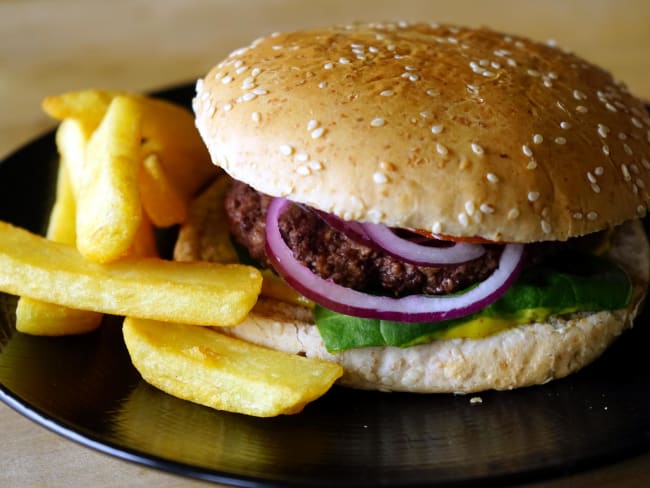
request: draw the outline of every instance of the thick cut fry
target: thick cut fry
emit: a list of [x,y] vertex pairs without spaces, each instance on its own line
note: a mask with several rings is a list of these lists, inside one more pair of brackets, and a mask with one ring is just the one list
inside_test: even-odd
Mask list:
[[188,199],[212,176],[217,173],[217,168],[211,164],[211,159],[194,125],[194,115],[183,107],[163,100],[136,94],[127,94],[122,92],[102,90],[84,90],[46,97],[41,104],[46,113],[59,120],[74,118],[79,120],[88,135],[97,128],[114,97],[119,96],[128,96],[138,107],[143,116],[142,127],[143,155],[154,153],[159,154],[164,168],[183,196]]
[[[101,323],[102,315],[96,312],[75,310],[62,306],[21,297],[18,302],[16,310],[16,329],[21,332],[36,335],[49,335],[54,336],[86,333],[96,329]],[[56,198],[50,217],[47,234],[48,239],[67,244],[73,245],[75,241],[75,203],[68,175],[66,159],[62,157],[58,172]]]
[[141,117],[138,106],[129,97],[117,96],[111,103],[103,120],[88,142],[77,202],[77,248],[86,258],[98,262],[109,262],[124,256],[132,245],[142,220],[142,211],[137,184],[137,175],[140,157]]
[[[79,188],[81,185],[82,172],[85,165],[85,155],[87,143],[90,135],[86,135],[83,128],[78,120],[74,119],[66,119],[60,123],[56,133],[56,145],[63,165],[65,165],[69,182],[75,202],[79,193]],[[73,225],[76,217],[76,210],[72,218]]]
[[59,95],[53,95],[45,97],[42,102],[42,108],[47,114],[56,119],[61,121],[72,118],[80,122],[88,138],[97,127],[98,127],[105,114],[107,109],[114,97],[124,93],[123,92],[104,90],[79,90],[81,91],[70,92]]
[[167,227],[184,222],[187,217],[187,206],[186,199],[181,196],[176,189],[174,184],[167,175],[156,153],[152,153],[143,159],[138,175],[138,183],[142,205],[146,213],[156,227]]
[[228,326],[237,324],[244,319],[255,303],[260,292],[262,279],[258,270],[244,265],[221,265],[213,263],[181,263],[152,258],[129,258],[106,265],[86,261],[73,246],[53,242],[7,223],[0,222],[0,291],[75,308],[113,314],[187,323]]
[[126,318],[123,327],[124,338],[133,363],[145,381],[174,396],[217,409],[262,417],[298,413],[310,402],[323,395],[342,374],[341,366],[331,362],[297,356],[268,349],[220,334],[211,329],[190,325]]

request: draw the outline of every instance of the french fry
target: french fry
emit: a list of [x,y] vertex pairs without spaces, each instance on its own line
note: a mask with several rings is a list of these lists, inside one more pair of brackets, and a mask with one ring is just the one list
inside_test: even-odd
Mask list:
[[43,110],[50,116],[60,121],[67,119],[76,119],[81,125],[87,137],[98,127],[114,97],[123,94],[123,92],[104,90],[81,90],[57,95],[51,95],[44,98],[41,105]]
[[210,157],[194,125],[194,116],[190,111],[178,105],[152,97],[115,91],[101,90],[83,90],[45,97],[42,106],[46,113],[59,120],[74,118],[79,121],[87,135],[91,134],[99,125],[112,100],[117,96],[127,96],[138,106],[142,116],[143,156],[157,152],[170,179],[175,182],[181,194],[188,200],[198,189],[201,185],[217,172],[217,168],[211,164]]
[[133,363],[145,381],[174,396],[217,409],[261,417],[267,417],[300,412],[306,404],[323,395],[342,374],[342,367],[331,362],[297,356],[268,349],[226,336],[211,329],[191,325],[126,318],[123,325],[124,339]]
[[141,134],[141,115],[138,106],[129,97],[117,96],[112,101],[101,123],[90,139],[87,146],[85,164],[82,171],[77,204],[78,208],[76,224],[77,238],[77,248],[87,258],[94,261],[106,263],[124,256],[132,245],[142,220],[142,209],[137,184],[137,176],[140,154],[139,149]]
[[4,222],[0,222],[0,290],[8,293],[84,310],[90,310],[116,315],[130,316],[177,322],[225,326],[235,325],[243,320],[255,303],[260,292],[262,279],[258,270],[244,265],[221,265],[214,263],[181,263],[154,258],[129,258],[105,265],[88,261],[72,246],[54,242]]
[[[103,315],[95,312],[77,310],[24,297],[18,300],[16,311],[16,328],[19,332],[35,335],[48,335],[55,336],[87,333],[99,327]],[[55,241],[72,245],[75,241],[75,204],[66,163],[67,159],[62,154],[62,160],[59,167],[57,181],[56,199],[50,215],[47,238]]]
[[184,222],[187,218],[187,202],[177,191],[174,184],[167,175],[157,154],[153,153],[145,157],[138,172],[138,184],[142,205],[145,212],[156,227],[167,227]]
[[[82,125],[77,119],[70,118],[64,120],[60,123],[55,136],[57,148],[61,161],[61,165],[65,165],[69,183],[75,203],[79,192],[79,188],[81,185],[82,172],[85,165],[86,154],[86,148],[90,134],[86,134]],[[76,210],[72,217],[73,224],[76,218]],[[76,230],[74,235],[76,241]]]

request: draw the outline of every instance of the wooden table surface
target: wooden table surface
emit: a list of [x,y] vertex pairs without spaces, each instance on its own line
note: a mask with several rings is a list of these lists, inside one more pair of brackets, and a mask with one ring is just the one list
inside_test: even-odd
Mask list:
[[[381,20],[392,19],[449,21],[469,25],[485,25],[542,40],[555,39],[559,44],[611,70],[617,78],[626,82],[633,93],[650,100],[650,4],[647,0],[511,1],[474,1],[462,0],[420,1],[402,0],[388,1],[210,0],[112,1],[108,2],[73,0],[0,0],[0,158],[54,125],[41,113],[39,105],[43,95],[80,88],[101,87],[134,90],[151,90],[195,79],[229,52],[259,36],[275,31],[359,20]],[[62,438],[28,421],[6,406],[0,404],[0,436],[2,447],[0,459],[0,487],[129,486],[192,487],[204,484],[155,471],[101,454]],[[568,478],[543,486],[570,487],[650,486],[650,454],[598,470]]]

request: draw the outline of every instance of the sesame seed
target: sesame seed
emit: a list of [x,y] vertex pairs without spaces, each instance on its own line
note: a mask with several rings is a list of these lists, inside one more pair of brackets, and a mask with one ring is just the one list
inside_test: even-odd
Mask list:
[[579,90],[575,89],[577,90],[573,90],[573,97],[577,100],[582,100],[587,98],[585,94]]
[[323,68],[326,70],[331,70],[333,68],[333,64],[330,62],[323,64]]
[[540,134],[535,134],[532,139],[534,144],[541,144],[543,141],[543,136]]
[[554,80],[558,79],[558,77],[557,73],[553,72],[549,72],[547,75],[549,78]]
[[318,85],[318,87],[322,89],[326,87],[327,87],[327,82],[323,81],[321,81]]
[[236,74],[240,75],[241,74],[245,72],[248,68],[247,66],[242,66],[236,69]]
[[591,211],[587,213],[587,219],[591,221],[597,220],[598,216],[597,212],[593,211]]
[[548,88],[551,88],[553,85],[552,81],[550,79],[546,79],[546,77],[543,81],[543,85]]
[[599,166],[594,169],[594,174],[598,176],[604,175],[603,174],[604,172],[604,168],[601,166]]
[[484,151],[482,147],[479,144],[473,143],[472,142],[471,147],[472,150],[475,154],[480,155],[484,155]]
[[311,137],[314,139],[320,138],[324,133],[325,129],[322,127],[321,127],[314,129],[311,133]]
[[384,119],[380,117],[375,117],[370,123],[371,126],[376,127],[380,127],[386,124]]
[[591,187],[594,192],[596,193],[600,193],[600,186],[598,184],[594,183],[592,183]]
[[489,182],[493,183],[497,183],[499,180],[499,178],[493,173],[490,172],[486,174],[486,178]]
[[562,137],[556,137],[554,141],[556,144],[561,145],[565,144],[566,142],[566,138]]
[[583,218],[583,214],[579,212],[577,212],[572,215],[572,217],[576,220],[582,220]]
[[635,181],[636,185],[640,188],[643,189],[645,188],[645,184],[644,181],[639,178],[638,177]]
[[438,234],[441,233],[442,229],[441,223],[438,221],[437,221],[433,223],[432,227],[432,231],[434,234]]
[[310,161],[308,164],[311,169],[318,171],[323,169],[323,166],[321,162],[319,161]]
[[310,168],[306,166],[300,166],[296,169],[296,173],[297,173],[302,176],[306,176],[310,174],[311,172]]
[[260,122],[261,118],[261,116],[259,112],[253,112],[252,111],[251,116],[252,121],[257,122],[255,123]]
[[532,170],[537,168],[537,163],[535,159],[530,159],[527,165],[527,169]]
[[580,113],[586,113],[588,112],[588,108],[582,105],[578,105],[577,107],[576,105],[576,111]]
[[248,92],[241,96],[243,101],[250,101],[256,98],[256,94],[252,92]]
[[484,203],[482,203],[479,208],[482,213],[486,214],[490,214],[494,213],[494,207],[491,206],[491,205]]
[[308,121],[307,125],[307,129],[308,131],[312,131],[316,128],[317,128],[319,124],[317,120],[312,119]]
[[488,59],[481,59],[479,62],[480,65],[483,66],[488,66],[490,63]]
[[394,95],[394,92],[395,91],[387,89],[389,90],[384,90],[380,92],[380,95],[386,97]]
[[647,211],[645,207],[642,205],[638,205],[637,208],[637,212],[640,217],[645,217]]
[[513,59],[512,58],[508,58],[507,60],[507,64],[512,67],[516,67],[517,66],[517,62]]
[[224,104],[223,108],[225,111],[229,111],[232,110],[233,106],[231,103],[228,103]]
[[233,77],[229,75],[222,78],[221,81],[224,84],[229,84],[233,79]]
[[540,72],[533,69],[528,69],[527,72],[528,75],[535,77],[540,76]]
[[638,128],[643,128],[643,124],[642,123],[638,118],[634,117],[632,117],[631,120],[634,126],[635,126]]
[[431,132],[434,134],[439,134],[443,131],[444,127],[441,125],[435,125],[431,127]]
[[[437,96],[438,94],[438,92],[436,90],[432,89],[427,89],[425,93],[429,96]],[[650,136],[650,131],[649,133],[649,138]]]
[[256,88],[251,92],[254,93],[256,95],[265,95],[268,93],[267,90],[266,90],[262,88]]
[[598,133],[602,138],[606,138],[609,132],[609,128],[602,124],[598,124]]
[[627,139],[627,135],[625,133],[621,132],[618,133],[618,138],[621,140],[625,140]]
[[629,181],[631,180],[631,176],[628,168],[626,164],[621,164],[621,170],[625,181]]
[[467,227],[468,225],[469,224],[467,215],[463,212],[462,212],[458,214],[458,218],[457,216],[459,222],[462,226]]
[[533,153],[529,146],[525,144],[523,145],[522,146],[522,151],[524,155],[528,157],[532,157]]
[[251,72],[251,76],[255,77],[260,74],[261,70],[260,68],[256,67],[257,68],[253,68]]
[[517,208],[513,208],[511,209],[510,209],[507,215],[508,220],[513,220],[519,217],[520,213],[520,212]]
[[436,146],[436,151],[441,155],[447,155],[448,153],[448,149],[443,145],[439,143],[437,143]]
[[540,223],[541,228],[543,232],[543,233],[547,234],[551,232],[551,225],[545,220],[541,220]]
[[291,155],[294,151],[294,149],[292,146],[285,144],[284,144],[279,147],[280,152],[284,155],[287,156]]
[[571,128],[571,124],[565,121],[561,121],[563,122],[560,122],[560,127],[565,130],[567,130]]
[[530,202],[533,202],[539,199],[540,193],[535,191],[532,191],[528,193],[527,197]]
[[624,143],[623,146],[624,150],[627,155],[633,155],[633,151],[630,146],[626,143]]
[[643,158],[641,160],[641,164],[643,165],[646,170],[650,170],[650,161],[647,160],[649,159]]
[[470,216],[475,212],[475,205],[473,201],[471,200],[467,200],[464,205],[466,213]]
[[347,58],[343,57],[340,57],[339,59],[339,63],[342,64],[349,64],[350,62]]
[[617,112],[617,110],[615,106],[608,102],[608,103],[605,104],[606,109],[613,112]]
[[373,181],[377,184],[385,184],[388,180],[385,174],[384,174],[380,172],[375,172],[373,175]]
[[603,145],[602,147],[602,151],[605,155],[609,155],[610,153],[609,146],[607,145]]
[[430,112],[426,111],[422,111],[421,113],[420,111],[420,116],[423,118],[427,119],[432,117],[432,114]]
[[595,177],[591,172],[587,172],[587,179],[592,183],[596,183],[597,181]]

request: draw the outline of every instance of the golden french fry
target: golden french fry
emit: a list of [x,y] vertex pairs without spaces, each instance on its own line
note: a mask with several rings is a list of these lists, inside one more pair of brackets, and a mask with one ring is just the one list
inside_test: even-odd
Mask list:
[[261,288],[262,277],[257,269],[243,265],[221,265],[214,263],[181,263],[154,258],[129,258],[104,265],[88,261],[72,246],[55,242],[0,221],[0,290],[8,293],[84,310],[90,310],[111,314],[196,324],[230,326],[242,321],[256,302]]
[[122,92],[105,90],[91,90],[89,89],[48,96],[43,99],[42,104],[42,108],[47,114],[56,119],[62,121],[65,119],[76,119],[82,126],[87,137],[98,127],[114,97],[123,93]]
[[156,227],[167,227],[184,222],[187,217],[187,206],[186,199],[179,194],[162,165],[160,159],[155,152],[145,157],[138,173],[138,184],[142,205],[145,212]]
[[176,104],[152,97],[115,91],[101,90],[83,90],[46,97],[42,102],[43,109],[51,116],[59,120],[74,118],[80,121],[88,136],[97,128],[114,97],[119,96],[127,96],[137,104],[143,116],[142,123],[143,154],[156,153],[160,155],[162,163],[171,180],[175,182],[181,194],[188,198],[194,194],[204,182],[217,172],[216,166],[212,165],[210,157],[194,125],[194,116],[190,111]]
[[[68,180],[75,202],[81,185],[81,175],[85,165],[86,151],[86,146],[90,136],[86,134],[80,122],[76,119],[71,118],[64,120],[60,123],[55,135],[57,148],[63,165],[65,165],[68,176]],[[73,224],[76,219],[73,218]]]
[[218,169],[212,163],[208,152],[194,124],[194,116],[192,112],[180,106],[163,100],[150,97],[140,97],[143,116],[143,153],[147,155],[153,153],[159,154],[161,162],[170,180],[174,182],[180,193],[188,199],[211,177],[217,173]]
[[[21,332],[36,335],[50,335],[54,336],[86,333],[96,329],[100,325],[103,315],[95,312],[77,310],[24,297],[18,300],[16,311],[16,329]],[[57,182],[56,199],[51,212],[46,238],[59,242],[72,245],[75,241],[75,203],[67,171],[66,159],[62,157],[58,172]]]
[[143,215],[140,227],[139,227],[132,244],[126,255],[130,257],[159,257],[154,227],[152,223],[146,215]]
[[210,329],[192,325],[126,318],[123,325],[124,339],[133,363],[145,381],[174,396],[217,409],[262,417],[298,413],[310,402],[323,395],[342,374],[342,366],[328,361],[297,356],[268,349],[226,336]]
[[137,184],[137,176],[140,154],[139,149],[141,133],[141,116],[138,106],[129,97],[117,96],[112,101],[104,118],[89,140],[86,150],[86,159],[81,175],[81,184],[77,197],[77,248],[86,258],[98,262],[110,262],[125,255],[133,242],[142,220],[142,211]]

